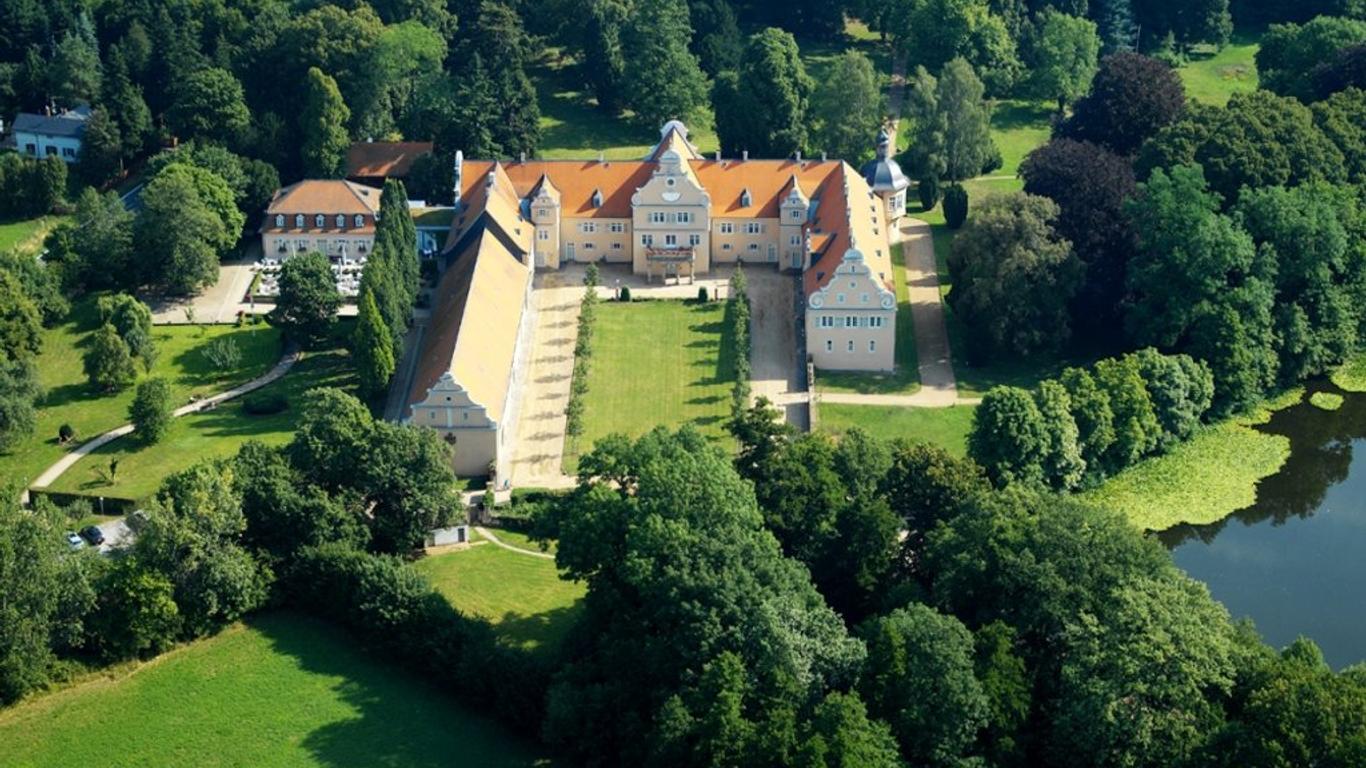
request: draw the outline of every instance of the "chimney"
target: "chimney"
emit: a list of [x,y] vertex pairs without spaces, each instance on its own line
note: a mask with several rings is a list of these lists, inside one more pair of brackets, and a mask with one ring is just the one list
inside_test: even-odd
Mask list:
[[747,149],[742,151],[741,156],[742,161],[748,161],[749,157],[749,153]]
[[605,163],[605,152],[600,151],[598,155],[598,160],[597,160],[599,164]]
[[373,143],[373,136],[367,136],[366,141],[366,143]]
[[719,149],[714,152],[714,158],[716,162],[720,162],[722,159],[722,154]]
[[802,153],[799,149],[795,153],[795,160],[798,164],[802,162]]
[[461,198],[463,167],[463,152],[457,149],[453,163],[453,205],[457,207],[460,205]]
[[527,152],[523,151],[519,153],[519,163],[526,163],[526,153]]
[[827,152],[823,149],[821,153],[821,158],[822,162],[824,162],[828,160]]

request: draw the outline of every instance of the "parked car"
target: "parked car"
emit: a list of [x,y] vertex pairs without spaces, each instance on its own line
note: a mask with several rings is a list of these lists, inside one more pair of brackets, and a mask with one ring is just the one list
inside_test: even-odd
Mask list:
[[80,537],[93,546],[98,546],[104,542],[104,534],[97,526],[91,525],[80,530]]
[[65,536],[66,542],[71,550],[78,550],[86,546],[85,541],[77,533],[68,531]]

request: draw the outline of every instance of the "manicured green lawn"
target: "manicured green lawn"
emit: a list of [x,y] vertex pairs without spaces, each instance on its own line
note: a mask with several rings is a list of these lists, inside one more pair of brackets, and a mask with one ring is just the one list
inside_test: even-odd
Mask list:
[[992,172],[991,176],[1015,176],[1022,161],[1029,152],[1048,141],[1051,133],[1051,122],[1056,108],[1041,102],[1019,100],[1004,100],[996,103],[991,120],[991,134],[1002,155],[1003,165],[1001,169]]
[[859,427],[876,437],[888,440],[899,438],[930,443],[942,447],[954,456],[965,456],[967,436],[971,429],[974,406],[956,406],[937,408],[856,405],[825,403],[820,405],[820,429],[837,435],[852,427]]
[[1185,86],[1188,98],[1208,104],[1223,106],[1234,93],[1255,90],[1259,84],[1254,58],[1259,46],[1260,35],[1241,32],[1236,34],[1230,44],[1218,51],[1206,46],[1198,46],[1187,64],[1179,69],[1178,73]]
[[32,219],[0,223],[0,252],[5,252],[17,247],[21,247],[30,251],[36,250],[41,244],[43,237],[60,222],[62,217],[52,216],[45,216]]
[[[427,557],[416,562],[416,568],[460,611],[485,618],[492,622],[503,639],[515,646],[530,650],[549,650],[555,648],[582,611],[580,602],[586,590],[585,585],[560,578],[553,560],[509,551],[484,540],[476,535],[478,542],[468,548]],[[515,533],[499,530],[494,534],[509,545],[540,551],[536,544]]]
[[1303,388],[1287,391],[1250,413],[1203,429],[1200,433],[1167,454],[1143,461],[1078,496],[1084,501],[1123,512],[1140,529],[1159,531],[1181,523],[1210,524],[1256,502],[1256,483],[1278,471],[1291,454],[1289,438],[1252,429],[1268,420],[1272,412],[1289,407],[1303,400]]
[[161,768],[217,766],[529,766],[537,764],[536,746],[455,701],[450,695],[361,651],[353,640],[326,624],[296,614],[266,614],[143,664],[120,668],[59,691],[34,698],[0,714],[0,766],[33,768],[79,766],[157,766]]
[[892,374],[834,371],[820,372],[816,378],[818,391],[890,394],[909,394],[919,390],[918,362],[913,319],[906,278],[905,262],[902,253],[902,247],[899,243],[893,249],[893,269],[897,302],[895,359],[896,369]]
[[[173,420],[167,435],[159,442],[148,446],[132,435],[114,441],[75,464],[53,484],[52,490],[136,499],[152,496],[166,476],[206,459],[232,457],[248,440],[258,440],[272,445],[288,442],[296,428],[304,393],[313,388],[322,386],[353,389],[356,383],[348,352],[336,348],[306,354],[285,377],[260,390],[261,394],[282,394],[291,406],[279,414],[253,415],[246,412],[241,398],[227,402],[211,411],[194,413]],[[114,483],[107,482],[101,471],[108,466],[110,458],[120,461]]]
[[[68,320],[43,332],[43,350],[37,360],[39,379],[46,394],[40,399],[36,430],[13,451],[0,455],[0,476],[27,484],[71,447],[57,444],[58,428],[65,423],[76,428],[76,445],[127,422],[127,412],[134,393],[133,387],[111,394],[91,389],[83,372],[82,356],[98,320],[93,298],[75,304]],[[187,403],[192,394],[209,395],[260,375],[277,362],[281,352],[279,331],[263,323],[255,326],[155,326],[152,333],[159,353],[152,374],[170,379],[174,404]],[[224,336],[235,340],[242,352],[241,364],[233,371],[218,371],[209,364],[202,351],[207,344]]]
[[626,303],[604,302],[598,305],[584,414],[584,434],[566,445],[565,472],[574,474],[578,454],[588,451],[598,439],[617,432],[638,436],[658,425],[674,428],[686,423],[694,424],[705,434],[730,445],[723,423],[729,415],[731,387],[735,378],[734,355],[731,333],[724,322],[724,302],[643,301]]

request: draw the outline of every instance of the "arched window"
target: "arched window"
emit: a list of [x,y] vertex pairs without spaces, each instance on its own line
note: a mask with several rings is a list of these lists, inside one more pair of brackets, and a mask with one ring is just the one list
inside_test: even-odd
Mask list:
[[345,227],[345,216],[342,214],[338,214],[336,217],[336,227],[341,228]]
[[359,228],[364,226],[364,215],[355,215],[354,220],[354,226]]
[[304,225],[304,216],[301,214],[296,214],[295,219],[295,228],[302,228]]
[[315,217],[315,227],[320,228],[324,227],[325,221],[325,217],[321,214],[316,214]]
[[283,227],[284,225],[285,218],[283,214],[277,214],[275,218],[275,223],[276,227]]

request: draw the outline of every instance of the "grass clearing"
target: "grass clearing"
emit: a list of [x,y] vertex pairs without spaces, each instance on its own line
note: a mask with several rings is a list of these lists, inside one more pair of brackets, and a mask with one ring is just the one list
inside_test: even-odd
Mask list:
[[966,456],[968,435],[971,430],[975,406],[965,405],[935,408],[859,405],[824,403],[819,408],[821,430],[838,435],[853,427],[861,428],[873,436],[886,440],[901,438],[929,443],[943,448],[956,457]]
[[[554,649],[579,616],[586,588],[583,584],[561,579],[553,560],[509,551],[475,535],[476,545],[423,558],[414,565],[454,607],[465,613],[482,617],[493,623],[501,638],[513,646],[535,651],[549,651]],[[507,544],[538,552],[538,545],[513,532],[499,530],[494,535]]]
[[1362,351],[1350,358],[1341,366],[1333,372],[1330,377],[1333,384],[1344,391],[1360,393],[1366,391],[1366,351]]
[[0,223],[0,253],[16,249],[21,249],[27,252],[37,252],[47,234],[61,222],[64,217],[52,216],[43,216],[38,218]]
[[1259,80],[1254,57],[1259,47],[1260,35],[1246,32],[1237,32],[1231,42],[1221,50],[1216,50],[1211,46],[1196,46],[1187,64],[1179,68],[1177,72],[1185,87],[1189,99],[1216,106],[1223,106],[1234,93],[1252,91],[1258,87]]
[[578,454],[588,451],[597,440],[615,432],[637,437],[659,424],[673,429],[690,422],[704,434],[729,446],[731,442],[723,427],[729,415],[731,388],[736,377],[732,332],[724,320],[724,302],[661,301],[603,302],[597,306],[587,392],[584,398],[584,433],[565,448],[565,473],[575,474]]
[[[202,460],[233,457],[243,444],[252,439],[278,446],[288,442],[296,429],[305,392],[316,387],[333,387],[354,390],[357,379],[348,354],[344,349],[335,348],[306,354],[283,378],[259,390],[260,394],[283,395],[290,406],[280,414],[254,415],[246,412],[241,398],[225,403],[210,411],[193,413],[174,419],[166,436],[156,444],[146,445],[133,436],[118,439],[79,461],[52,485],[52,490],[141,500],[154,494],[165,477]],[[112,458],[119,461],[119,472],[112,483],[105,480],[101,472]]]
[[1015,176],[1022,161],[1032,150],[1047,142],[1051,134],[1053,117],[1056,113],[1056,108],[1043,102],[1009,99],[996,102],[991,119],[991,135],[1002,154],[1003,166],[999,170],[991,172],[993,176]]
[[[26,485],[70,448],[127,422],[128,407],[134,397],[134,387],[112,394],[91,389],[84,374],[82,358],[98,319],[93,296],[74,305],[69,318],[57,326],[43,331],[43,348],[37,360],[39,379],[45,393],[39,402],[35,431],[9,453],[0,454],[0,475]],[[172,402],[177,406],[188,402],[192,394],[209,395],[261,375],[277,362],[281,351],[280,332],[267,324],[238,327],[223,325],[201,326],[154,326],[153,335],[159,355],[150,375],[166,377],[172,386]],[[202,350],[211,342],[222,337],[234,339],[242,353],[240,364],[234,370],[218,371],[207,361]],[[76,440],[68,446],[57,443],[58,428],[66,422],[76,429]]]
[[1182,523],[1200,525],[1212,523],[1255,503],[1258,482],[1278,472],[1290,455],[1290,438],[1266,433],[1252,428],[1268,421],[1273,412],[1295,405],[1303,399],[1304,389],[1298,387],[1272,398],[1245,414],[1205,428],[1191,439],[1175,447],[1171,452],[1140,462],[1078,496],[1082,501],[1124,512],[1135,525],[1145,530],[1160,531]]
[[538,765],[536,747],[421,680],[364,654],[349,637],[325,623],[298,615],[271,612],[142,664],[123,666],[52,693],[36,697],[0,714],[0,766],[38,768],[84,765],[186,767],[243,765],[293,767],[332,766],[430,766],[459,764],[508,767]]
[[817,391],[823,392],[878,394],[910,394],[919,390],[918,360],[913,319],[908,290],[905,265],[901,243],[893,246],[893,270],[897,302],[895,360],[896,369],[891,373],[832,371],[821,371],[816,378]]

